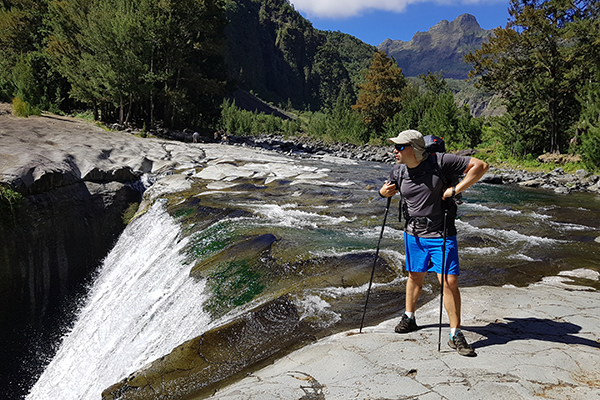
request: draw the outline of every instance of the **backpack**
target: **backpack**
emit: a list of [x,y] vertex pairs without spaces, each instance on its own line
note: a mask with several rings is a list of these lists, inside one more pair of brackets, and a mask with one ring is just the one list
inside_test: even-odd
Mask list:
[[[428,161],[432,167],[433,173],[439,177],[445,187],[451,187],[457,184],[460,180],[462,175],[456,175],[446,176],[443,172],[437,160],[437,153],[446,153],[444,139],[433,135],[424,136],[426,152],[429,154]],[[399,178],[396,184],[400,195],[399,208],[399,222],[402,222],[403,215],[407,224],[417,217],[412,217],[408,214],[408,210],[403,197],[400,191],[403,177],[407,172],[407,168],[405,164],[400,164],[400,170],[398,174]],[[455,219],[457,211],[457,205],[462,204],[462,194],[460,193],[445,202],[449,217]]]
[[434,153],[444,153],[446,152],[445,145],[443,138],[438,137],[433,135],[428,135],[424,137],[426,151],[431,154]]
[[[444,139],[433,135],[428,135],[424,136],[425,146],[426,151],[431,155],[434,155],[436,153],[444,153],[446,152]],[[431,157],[429,157],[431,163],[435,173],[439,176],[443,183],[445,187],[451,187],[456,185],[460,180],[462,174],[458,175],[453,175],[447,176],[443,174],[438,163],[431,161]],[[458,205],[462,204],[462,192],[453,197],[453,199]]]

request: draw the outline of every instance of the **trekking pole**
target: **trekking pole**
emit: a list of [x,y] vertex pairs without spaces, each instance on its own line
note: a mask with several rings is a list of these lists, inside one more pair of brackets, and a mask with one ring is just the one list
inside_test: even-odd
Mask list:
[[367,293],[366,298],[363,314],[359,331],[359,333],[362,333],[362,330],[366,313],[367,306],[374,275],[376,263],[380,247],[380,243],[382,238],[386,222],[387,217],[391,202],[391,197],[388,197],[382,226],[381,231],[377,245],[374,261]]
[[448,212],[447,207],[444,211],[443,232],[442,260],[442,274],[441,281],[440,304],[439,326],[438,345],[438,352],[442,351],[441,350],[441,339],[442,323],[443,303],[444,283],[446,275],[445,272],[446,254],[447,228],[447,216]]

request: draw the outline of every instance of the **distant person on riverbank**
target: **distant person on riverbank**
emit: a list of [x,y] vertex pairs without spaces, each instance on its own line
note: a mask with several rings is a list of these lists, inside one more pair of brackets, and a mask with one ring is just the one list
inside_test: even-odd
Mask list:
[[198,132],[194,132],[192,136],[193,140],[193,143],[198,143],[199,135],[199,133]]
[[[397,162],[390,174],[390,179],[380,190],[380,195],[387,198],[393,196],[400,191],[402,208],[402,213],[406,221],[404,238],[405,244],[406,266],[409,276],[406,285],[405,312],[395,329],[396,333],[408,333],[418,329],[415,316],[417,302],[420,296],[425,275],[429,271],[437,273],[440,283],[444,275],[443,298],[451,329],[448,345],[463,356],[476,356],[472,346],[468,344],[460,329],[461,325],[461,299],[458,285],[459,265],[455,223],[456,205],[453,198],[477,182],[488,170],[488,164],[476,158],[459,156],[447,153],[429,154],[425,148],[425,141],[422,134],[415,130],[405,130],[396,137],[387,140],[395,145],[394,151]],[[454,186],[449,187],[443,182],[450,182],[446,177],[465,173],[464,178]],[[443,256],[444,241],[446,252]]]

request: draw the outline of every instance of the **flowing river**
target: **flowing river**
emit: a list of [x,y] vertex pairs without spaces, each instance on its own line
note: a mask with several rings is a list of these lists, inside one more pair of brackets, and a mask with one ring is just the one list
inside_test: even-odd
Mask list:
[[[387,201],[378,196],[378,189],[387,178],[391,165],[354,161],[330,157],[310,158],[231,146],[206,145],[207,159],[204,169],[179,171],[180,180],[192,185],[158,199],[150,209],[130,223],[103,264],[55,354],[26,399],[99,399],[103,390],[186,341],[247,311],[249,307],[283,293],[291,293],[304,319],[312,321],[322,335],[337,330],[358,327]],[[580,289],[599,290],[600,244],[594,240],[600,235],[600,196],[587,193],[559,195],[549,191],[498,185],[477,184],[464,194],[464,203],[459,206],[458,236],[461,258],[461,285],[526,285],[544,280],[552,284],[570,284]],[[387,267],[378,266],[365,324],[399,316],[404,303],[403,234],[398,218],[398,198],[393,199],[379,252]],[[261,255],[254,265],[238,267],[234,262],[202,270],[196,277],[190,277],[190,271],[216,255],[230,252],[233,244],[258,235],[272,235],[275,239],[267,256]],[[437,282],[427,279],[423,302],[437,294]]]

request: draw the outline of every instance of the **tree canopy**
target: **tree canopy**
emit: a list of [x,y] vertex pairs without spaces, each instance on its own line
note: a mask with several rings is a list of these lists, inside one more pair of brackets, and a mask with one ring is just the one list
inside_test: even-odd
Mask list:
[[387,56],[385,52],[378,51],[374,54],[372,62],[369,68],[365,73],[365,82],[359,85],[360,90],[357,103],[351,107],[363,116],[364,121],[370,131],[380,133],[385,123],[400,111],[403,90],[407,84],[406,79],[394,59]]
[[213,123],[218,116],[227,77],[224,61],[226,17],[222,0],[182,0],[172,1],[150,0],[13,0],[0,2],[0,99],[7,100],[19,96],[36,107],[53,110],[62,107],[68,100],[80,102],[100,112],[99,117],[105,121],[145,123],[152,125],[158,120],[168,126],[201,126]]
[[509,131],[506,137],[506,144],[514,155],[537,154],[545,152],[560,152],[567,149],[571,137],[577,135],[575,127],[582,111],[582,103],[579,97],[586,83],[597,78],[599,37],[598,32],[598,2],[594,0],[511,0],[509,10],[511,18],[506,27],[493,30],[495,35],[477,51],[466,56],[465,60],[473,64],[470,76],[476,79],[476,84],[489,90],[498,92],[504,97],[510,122],[506,126]]
[[223,65],[224,26],[224,10],[218,0],[183,0],[172,2],[153,0],[66,0],[51,2],[50,7],[50,34],[48,50],[58,69],[69,81],[72,87],[71,94],[77,99],[94,107],[99,106],[105,114],[110,114],[116,105],[118,112],[117,121],[123,123],[134,117],[153,124],[158,117],[168,126],[185,123],[198,126],[216,117],[226,78]]

